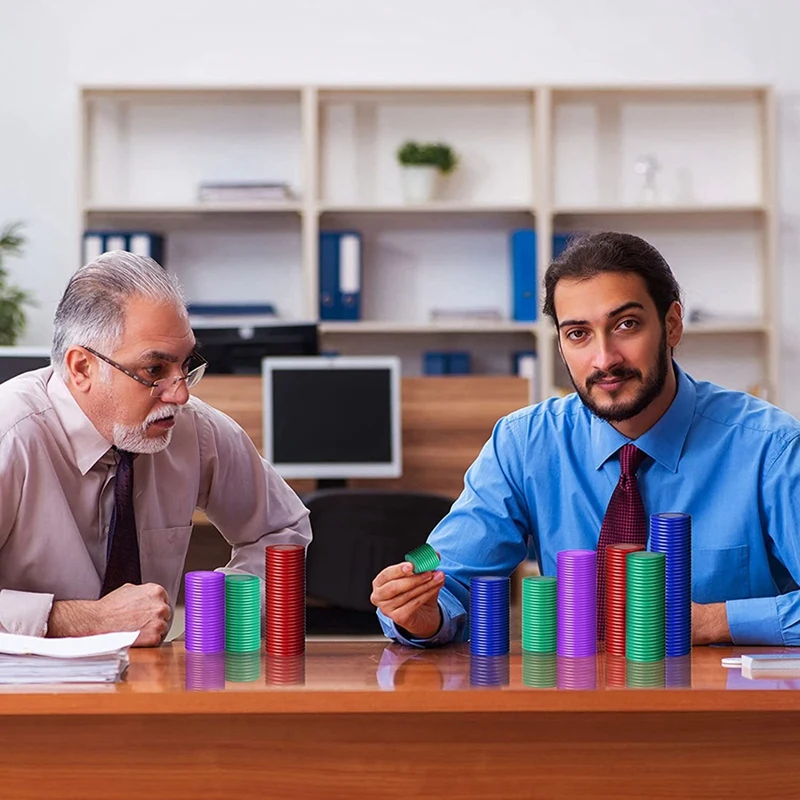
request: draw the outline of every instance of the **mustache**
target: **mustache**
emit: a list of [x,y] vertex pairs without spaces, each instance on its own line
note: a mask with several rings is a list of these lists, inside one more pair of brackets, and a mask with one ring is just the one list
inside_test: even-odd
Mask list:
[[585,382],[587,389],[599,382],[611,379],[615,379],[622,380],[632,378],[637,378],[641,380],[642,375],[639,369],[620,367],[606,372],[597,371],[588,376]]
[[182,407],[178,405],[167,405],[162,408],[158,409],[150,414],[146,419],[144,424],[148,425],[154,422],[176,416],[182,409]]

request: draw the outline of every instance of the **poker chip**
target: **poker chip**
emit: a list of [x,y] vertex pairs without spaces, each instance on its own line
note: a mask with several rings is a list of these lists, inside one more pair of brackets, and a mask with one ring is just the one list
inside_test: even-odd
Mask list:
[[186,574],[184,582],[185,594],[185,651],[196,653],[212,653],[223,652],[225,648],[225,576],[222,572],[208,571],[194,571]]
[[533,688],[553,688],[557,686],[557,657],[554,652],[550,653],[522,652],[522,681],[524,685]]
[[641,551],[628,553],[626,559],[626,656],[629,660],[645,662],[662,660],[665,656],[665,593],[664,588],[666,559],[663,553]]
[[508,577],[496,576],[475,576],[470,579],[469,623],[470,629],[470,651],[473,655],[486,656],[506,655],[509,651],[509,609],[510,581]]
[[665,652],[667,656],[678,657],[690,654],[692,641],[691,626],[691,515],[681,513],[661,513],[650,516],[650,551],[663,553],[666,559],[665,576]]
[[557,579],[552,576],[529,576],[522,579],[522,649],[529,652],[540,653],[555,653],[557,641]]
[[596,552],[592,550],[564,550],[557,552],[557,652],[559,656],[578,658],[595,655],[597,651],[596,591]]
[[414,568],[414,574],[418,574],[434,570],[440,566],[440,560],[438,554],[430,544],[425,543],[415,548],[405,555],[405,560],[413,564]]
[[253,575],[225,575],[225,650],[230,653],[247,653],[260,650],[261,642],[261,583],[259,578]]
[[627,553],[645,550],[644,546],[638,544],[622,543],[607,546],[606,551],[606,610],[605,653],[617,656],[625,656],[626,559]]
[[266,593],[266,650],[268,655],[279,657],[293,657],[305,653],[305,601],[306,597],[305,574],[305,549],[303,545],[279,544],[267,546],[265,555]]

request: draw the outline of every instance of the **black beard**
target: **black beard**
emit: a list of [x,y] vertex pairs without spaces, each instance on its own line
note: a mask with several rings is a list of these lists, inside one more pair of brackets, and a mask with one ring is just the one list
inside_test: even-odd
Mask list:
[[[567,365],[567,370],[571,381],[583,404],[598,418],[610,422],[621,422],[632,418],[640,414],[660,395],[665,385],[671,360],[668,354],[665,328],[664,327],[654,372],[645,380],[639,370],[623,367],[604,373],[596,372],[589,376],[584,387],[578,386]],[[637,395],[626,404],[614,405],[609,408],[601,408],[590,396],[591,387],[598,381],[609,378],[617,378],[621,379],[632,378],[638,379],[642,385]]]

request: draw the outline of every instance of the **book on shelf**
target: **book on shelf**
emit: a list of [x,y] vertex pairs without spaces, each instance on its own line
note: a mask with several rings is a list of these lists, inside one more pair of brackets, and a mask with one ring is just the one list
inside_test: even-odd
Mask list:
[[467,351],[425,351],[423,355],[423,374],[430,376],[435,375],[465,375],[471,373],[471,354]]
[[187,307],[191,327],[195,329],[228,327],[241,328],[263,327],[276,324],[281,321],[274,305],[268,303],[258,304],[233,303],[221,304],[190,303]]
[[165,243],[164,235],[146,231],[126,231],[122,230],[114,231],[85,230],[83,236],[83,264],[87,264],[94,260],[104,253],[118,250],[130,252],[136,255],[150,257],[164,267]]
[[244,181],[240,182],[202,182],[198,188],[198,201],[203,202],[262,202],[285,201],[294,199],[294,195],[288,183],[284,182],[277,182]]

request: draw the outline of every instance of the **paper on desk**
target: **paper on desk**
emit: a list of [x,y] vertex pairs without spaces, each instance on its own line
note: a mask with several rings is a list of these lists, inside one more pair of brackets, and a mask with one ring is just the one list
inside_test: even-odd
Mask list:
[[139,631],[117,632],[82,637],[52,638],[45,638],[4,633],[0,632],[0,653],[16,655],[34,655],[57,658],[81,658],[104,655],[116,654],[129,648],[137,638]]

